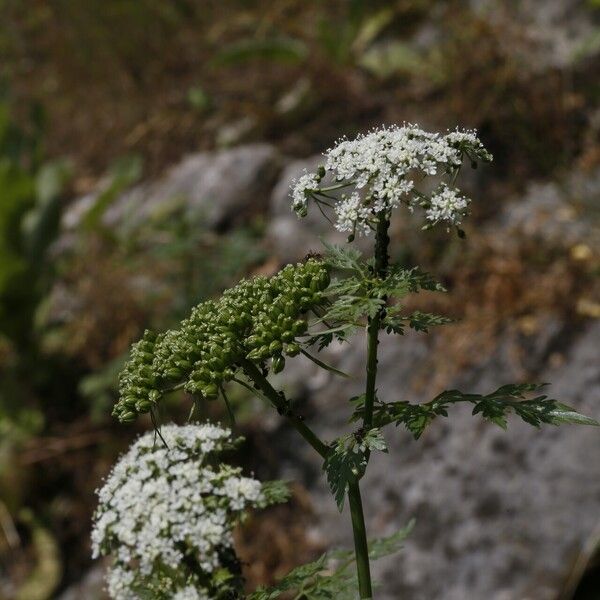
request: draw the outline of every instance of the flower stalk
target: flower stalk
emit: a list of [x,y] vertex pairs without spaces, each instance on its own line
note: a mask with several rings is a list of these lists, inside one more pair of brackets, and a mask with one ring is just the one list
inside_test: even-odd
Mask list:
[[[348,494],[355,547],[360,597],[365,600],[372,597],[372,588],[366,530],[359,480],[349,483]],[[377,367],[378,361],[377,356],[382,316],[385,309],[382,307],[373,318],[369,319],[367,327],[367,372],[363,424],[364,431],[369,431],[373,426],[373,412],[376,390]],[[389,261],[388,249],[389,245],[389,217],[383,212],[378,215],[378,221],[376,230],[374,276],[381,278],[385,277]],[[369,454],[367,449],[366,459],[368,462]]]
[[372,586],[370,570],[368,544],[361,495],[358,478],[349,484],[348,495],[353,532],[357,572],[360,598],[364,600],[372,599]]

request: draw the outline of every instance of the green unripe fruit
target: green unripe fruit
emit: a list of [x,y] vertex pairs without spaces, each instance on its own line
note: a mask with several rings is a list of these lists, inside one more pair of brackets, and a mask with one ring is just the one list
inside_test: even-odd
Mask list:
[[158,390],[151,390],[149,393],[149,400],[153,403],[157,403],[160,398],[162,393]]
[[201,388],[201,391],[205,398],[209,400],[217,398],[218,394],[218,388],[216,384],[212,383],[206,385]]
[[123,413],[119,416],[119,420],[124,423],[128,423],[133,422],[136,418],[137,416],[135,412],[128,411],[128,412]]
[[287,355],[293,357],[300,353],[300,346],[296,343],[289,343],[284,346],[284,350]]
[[139,352],[137,356],[139,357],[141,361],[147,364],[150,364],[153,360],[154,356],[152,352],[152,350],[148,351],[145,351]]
[[288,330],[284,331],[284,332],[281,337],[284,342],[291,342],[293,341],[295,336],[294,335],[292,331]]
[[300,299],[299,302],[301,306],[302,309],[308,308],[312,303],[312,297],[307,295],[303,295]]
[[254,347],[262,343],[261,340],[260,336],[259,336],[255,334],[254,335],[250,335],[246,340],[246,344],[251,347]]
[[222,360],[216,356],[208,360],[208,364],[210,368],[216,371],[219,371],[223,369],[225,365],[224,365]]
[[190,380],[195,381],[203,381],[207,379],[207,374],[203,373],[203,369],[199,369],[201,370],[196,370],[191,372],[190,376]]
[[148,366],[143,366],[140,370],[139,372],[142,377],[150,379],[153,378],[154,374],[152,368]]
[[268,350],[271,355],[281,352],[282,348],[282,343],[276,340],[269,345],[269,346]]
[[293,330],[294,335],[299,335],[304,333],[307,329],[307,322],[301,319],[297,319],[294,323],[292,327],[292,332]]
[[122,405],[127,408],[129,409],[133,409],[136,405],[137,402],[137,398],[133,396],[126,396],[122,401]]
[[154,350],[154,348],[155,344],[151,342],[144,340],[143,340],[138,343],[137,348],[142,352],[140,353],[149,354],[151,357]]
[[282,355],[277,355],[277,356],[273,358],[272,365],[272,369],[275,374],[279,373],[284,369],[285,365],[285,359]]
[[277,305],[273,305],[269,308],[268,312],[269,316],[272,320],[276,320],[281,314],[281,310]]
[[176,368],[169,368],[171,369],[167,369],[166,374],[167,377],[173,379],[179,379],[181,378],[183,374],[181,370]]
[[143,413],[147,412],[151,409],[152,405],[151,401],[145,400],[140,400],[136,405],[136,409],[138,413]]
[[247,354],[246,358],[249,360],[253,361],[260,360],[261,356],[261,351],[263,347],[259,347],[255,348]]

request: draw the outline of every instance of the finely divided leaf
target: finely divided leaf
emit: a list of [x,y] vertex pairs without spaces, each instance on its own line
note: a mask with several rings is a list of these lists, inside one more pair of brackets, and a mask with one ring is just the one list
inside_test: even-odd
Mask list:
[[321,240],[327,251],[325,254],[325,262],[329,265],[334,268],[345,270],[352,270],[361,272],[360,258],[362,256],[360,251],[353,247],[342,247],[330,244],[323,240]]
[[291,492],[286,481],[274,480],[272,481],[262,482],[261,489],[264,500],[260,506],[264,507],[276,504],[281,504],[287,502],[291,496]]
[[[248,596],[246,600],[274,600],[282,597],[306,600],[356,600],[358,591],[358,584],[355,565],[354,552],[345,550],[334,550],[323,555],[317,560],[294,569],[278,583],[270,588],[260,588]],[[410,533],[414,525],[412,520],[405,528],[388,537],[369,541],[369,556],[372,561],[395,553],[402,547],[402,543]]]
[[388,313],[383,321],[382,326],[388,333],[394,333],[402,335],[406,326],[418,331],[427,333],[430,327],[442,325],[453,322],[453,320],[445,316],[429,313],[424,313],[420,311],[415,311],[411,314],[407,316],[397,315],[396,311],[402,310],[400,306],[393,306],[388,309]]
[[[444,391],[430,402],[421,404],[412,404],[406,401],[386,403],[376,400],[374,407],[374,423],[378,428],[391,423],[402,424],[418,439],[432,420],[438,416],[448,416],[449,405],[464,402],[473,404],[473,414],[481,414],[485,419],[505,429],[507,425],[507,418],[510,413],[514,413],[530,425],[537,427],[544,423],[555,425],[565,423],[591,425],[600,425],[596,420],[580,414],[570,407],[546,396],[542,395],[526,400],[525,393],[539,391],[546,384],[508,384],[487,395],[466,394],[457,390]],[[359,399],[355,402],[356,407],[351,420],[359,420],[364,415],[364,400]]]
[[378,451],[387,452],[387,446],[381,431],[376,428],[365,431],[360,431],[340,437],[333,443],[331,451],[325,460],[323,465],[331,491],[341,513],[343,508],[346,494],[350,482],[362,477],[367,464],[366,452],[371,451]]
[[387,537],[369,541],[369,558],[372,560],[376,560],[383,557],[388,556],[397,552],[402,548],[404,540],[408,537],[415,525],[415,521],[413,518],[404,528],[393,534]]
[[336,448],[326,457],[323,467],[326,472],[327,480],[339,510],[341,512],[344,506],[346,493],[350,482],[355,479],[363,473],[366,466],[366,459],[364,453],[357,449],[348,450],[345,448]]

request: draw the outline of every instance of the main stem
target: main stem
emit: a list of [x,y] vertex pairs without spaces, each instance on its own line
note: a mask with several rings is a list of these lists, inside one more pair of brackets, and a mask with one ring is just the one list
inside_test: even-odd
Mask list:
[[362,501],[358,478],[349,484],[348,491],[348,497],[350,509],[353,532],[360,598],[363,599],[372,599],[372,587],[370,570],[368,545]]
[[[373,424],[373,413],[376,389],[378,339],[384,309],[381,309],[373,318],[369,319],[367,330],[367,376],[364,409],[364,429],[371,429]],[[389,245],[389,219],[384,213],[380,213],[376,231],[374,275],[382,278],[386,276],[389,263],[388,249]]]
[[[361,599],[372,599],[372,591],[368,546],[365,522],[358,478],[349,485],[348,494],[354,538],[355,551],[360,595]],[[376,387],[378,339],[384,309],[382,309],[368,322],[367,331],[367,376],[364,409],[363,428],[368,431],[373,425],[373,415]],[[389,218],[384,212],[378,214],[379,219],[376,231],[374,275],[378,277],[385,277],[389,263],[388,249],[389,245]]]

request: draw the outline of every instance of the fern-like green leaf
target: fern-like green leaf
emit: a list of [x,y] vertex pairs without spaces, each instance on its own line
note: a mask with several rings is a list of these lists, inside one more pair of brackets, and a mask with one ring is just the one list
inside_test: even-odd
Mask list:
[[369,559],[374,560],[397,553],[402,548],[403,543],[413,530],[416,521],[413,518],[404,528],[393,534],[387,537],[369,541]]
[[[386,403],[376,400],[374,408],[374,423],[378,428],[391,423],[402,424],[418,439],[432,420],[438,416],[448,416],[449,405],[464,402],[473,404],[473,415],[477,414],[506,430],[508,414],[514,413],[531,426],[538,427],[542,424],[558,425],[565,423],[599,426],[598,421],[577,412],[569,406],[543,395],[526,400],[524,395],[541,390],[546,384],[510,384],[501,387],[488,395],[466,394],[457,390],[444,391],[430,402],[421,404],[412,404],[406,401]],[[364,398],[355,400],[355,411],[351,420],[361,419],[364,413]]]
[[342,247],[330,244],[323,240],[321,240],[326,249],[325,257],[324,257],[327,264],[335,269],[355,271],[361,273],[362,269],[360,264],[361,252],[355,248],[350,246],[346,247]]
[[[354,552],[346,550],[334,550],[323,555],[315,561],[301,566],[294,569],[274,586],[269,588],[260,588],[248,596],[246,600],[275,600],[286,594],[286,598],[290,597],[300,600],[356,600],[358,591],[358,584],[355,565]],[[410,533],[414,525],[414,520],[405,527],[396,533],[384,538],[369,541],[369,556],[372,561],[396,553],[401,549],[403,542]]]
[[281,504],[287,502],[291,496],[291,492],[288,485],[285,481],[277,480],[262,482],[261,489],[264,500],[259,506],[264,507],[276,504]]

